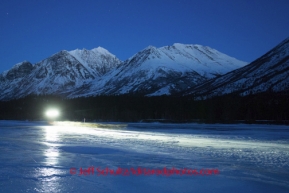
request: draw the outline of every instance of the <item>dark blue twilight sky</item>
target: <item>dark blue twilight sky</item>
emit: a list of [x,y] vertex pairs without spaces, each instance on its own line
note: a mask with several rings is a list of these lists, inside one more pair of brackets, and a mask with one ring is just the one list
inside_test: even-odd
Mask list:
[[122,60],[125,60],[137,52],[150,45],[158,47],[169,45],[174,43],[197,44],[209,46],[238,59],[249,62],[259,57],[289,36],[289,0],[160,0],[0,0],[0,72],[10,69],[14,64],[26,60],[35,63],[61,50],[72,50],[78,48],[91,49],[100,46],[105,48]]

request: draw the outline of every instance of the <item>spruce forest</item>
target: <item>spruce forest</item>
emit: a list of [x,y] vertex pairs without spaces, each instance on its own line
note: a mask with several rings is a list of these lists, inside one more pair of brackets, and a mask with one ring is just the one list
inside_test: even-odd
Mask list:
[[289,94],[285,92],[280,93],[268,92],[255,95],[250,95],[242,97],[232,94],[205,100],[195,100],[193,96],[167,96],[149,97],[125,95],[117,96],[101,96],[82,98],[66,99],[56,96],[37,96],[31,95],[24,98],[0,102],[0,119],[5,120],[45,120],[44,112],[46,108],[53,107],[58,108],[61,112],[61,116],[58,120],[67,121],[83,121],[84,119],[89,122],[99,121],[108,122],[152,122],[157,121],[175,123],[197,122],[212,123],[234,123],[238,122],[251,123],[255,123],[267,121],[273,123],[288,124],[289,116]]

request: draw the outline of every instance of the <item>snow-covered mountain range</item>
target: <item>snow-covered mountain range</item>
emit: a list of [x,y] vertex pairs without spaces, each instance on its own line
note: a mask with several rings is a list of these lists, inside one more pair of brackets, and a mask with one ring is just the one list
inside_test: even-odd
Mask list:
[[124,62],[115,69],[111,71],[102,77],[91,82],[83,88],[76,89],[69,97],[95,95],[104,95],[137,94],[149,96],[166,94],[169,95],[181,91],[199,84],[209,79],[246,65],[246,63],[230,57],[211,48],[199,45],[193,45],[175,44],[172,46],[167,46],[159,48],[150,46],[139,52]]
[[277,92],[284,91],[289,91],[289,38],[287,38],[278,45],[268,52],[262,56],[251,63],[241,68],[237,69],[219,77],[214,78],[196,87],[187,90],[184,94],[193,94],[200,97],[205,98],[209,98],[215,96],[220,96],[226,94],[232,93],[236,93],[242,96],[250,94],[254,94],[262,92],[271,91]]
[[48,94],[66,95],[66,93],[69,93],[86,82],[100,77],[121,63],[121,61],[113,55],[103,48],[98,47],[98,48],[91,50],[76,50],[68,52],[69,51],[61,51],[55,54],[50,57],[39,62],[34,65],[26,61],[15,65],[11,70],[4,72],[0,75],[0,99],[6,100],[23,97],[31,94],[35,94],[39,95]]
[[209,47],[198,45],[186,45],[177,43],[171,46],[167,46],[159,48],[149,46],[123,62],[103,48],[99,47],[91,50],[85,50],[61,51],[33,65],[27,61],[17,64],[9,70],[0,74],[0,100],[7,100],[15,98],[19,98],[31,94],[54,94],[66,96],[71,98],[83,96],[106,95],[135,94],[139,94],[149,96],[167,94],[172,94],[186,90],[202,83],[209,79],[216,77],[246,65],[247,63],[238,60]]

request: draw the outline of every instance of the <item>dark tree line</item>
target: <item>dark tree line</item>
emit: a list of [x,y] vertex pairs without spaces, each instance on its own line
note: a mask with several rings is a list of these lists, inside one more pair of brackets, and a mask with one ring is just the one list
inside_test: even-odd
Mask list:
[[256,95],[251,95],[243,97],[232,95],[228,95],[206,100],[194,100],[192,96],[180,97],[167,96],[151,97],[131,96],[127,95],[117,96],[100,96],[84,98],[66,99],[55,96],[29,96],[20,99],[0,102],[0,119],[27,120],[41,120],[45,119],[44,114],[45,109],[52,107],[56,107],[61,109],[61,120],[81,121],[85,118],[88,121],[126,121],[128,122],[156,120],[156,119],[171,122],[191,122],[195,121],[206,122],[225,122],[229,123],[238,120],[244,120],[250,123],[259,120],[270,120],[288,124],[289,116],[289,97],[288,93],[277,93],[269,92]]

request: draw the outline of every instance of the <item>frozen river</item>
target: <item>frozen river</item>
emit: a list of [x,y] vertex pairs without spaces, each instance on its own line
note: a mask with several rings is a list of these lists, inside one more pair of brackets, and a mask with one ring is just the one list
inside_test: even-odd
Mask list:
[[[171,124],[149,123],[103,123],[85,124],[69,122],[56,122],[52,125],[41,122],[0,121],[0,192],[83,192],[204,192],[232,192],[236,193],[253,192],[268,192],[289,193],[289,127],[285,126],[236,124],[232,125],[212,124]],[[169,175],[164,175],[164,168],[170,169],[175,168],[174,172]],[[200,171],[219,171],[208,175],[201,175]],[[151,173],[144,175],[144,171],[151,171]],[[193,174],[187,171],[198,171]],[[188,173],[181,175],[184,170]],[[109,171],[120,172],[113,174]],[[133,170],[141,172],[135,174]],[[152,172],[163,171],[157,174]]]

